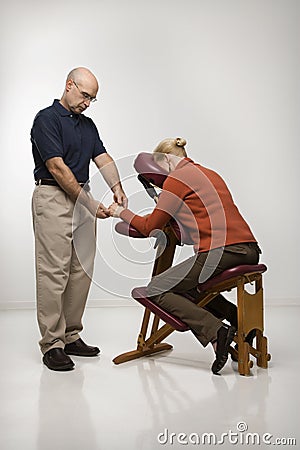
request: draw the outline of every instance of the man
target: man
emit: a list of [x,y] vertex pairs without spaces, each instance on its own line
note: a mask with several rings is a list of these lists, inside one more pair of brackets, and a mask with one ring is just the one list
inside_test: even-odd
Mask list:
[[126,206],[127,200],[121,185],[117,168],[113,160],[106,151],[95,125],[91,119],[82,114],[96,99],[98,84],[96,77],[87,68],[79,67],[71,71],[67,77],[64,91],[60,100],[55,100],[51,106],[40,111],[35,118],[31,132],[32,151],[35,165],[34,174],[36,185],[32,201],[32,208],[35,239],[36,268],[37,310],[38,322],[41,334],[40,347],[43,354],[43,362],[49,369],[63,371],[74,369],[74,363],[68,355],[87,356],[95,356],[100,352],[99,348],[85,344],[78,334],[83,330],[82,318],[90,286],[95,253],[95,218],[104,219],[109,216],[108,210],[91,196],[88,185],[90,160],[93,160],[107,183],[113,192],[114,200],[117,204]]

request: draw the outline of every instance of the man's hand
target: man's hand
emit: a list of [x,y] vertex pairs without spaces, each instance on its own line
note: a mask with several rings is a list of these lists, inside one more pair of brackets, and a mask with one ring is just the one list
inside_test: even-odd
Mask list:
[[121,213],[125,208],[117,203],[113,203],[108,209],[110,216],[119,218]]
[[126,208],[128,203],[127,198],[122,188],[118,171],[116,165],[114,161],[109,154],[104,153],[97,156],[94,160],[95,163],[107,184],[113,192],[114,196],[114,201],[120,205]]
[[105,207],[101,202],[98,206],[96,213],[96,217],[100,219],[104,219],[110,217],[110,213],[109,209]]
[[123,206],[123,208],[127,208],[128,204],[128,200],[122,188],[118,186],[118,187],[115,188],[114,193],[114,197],[113,195],[114,202],[118,204],[119,206]]

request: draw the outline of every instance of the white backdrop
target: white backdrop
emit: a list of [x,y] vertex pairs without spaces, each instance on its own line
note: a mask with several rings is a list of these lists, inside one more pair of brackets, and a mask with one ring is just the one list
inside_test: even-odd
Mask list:
[[[106,147],[119,165],[128,196],[141,189],[130,168],[134,155],[141,151],[151,151],[162,138],[181,136],[188,140],[187,150],[191,158],[218,171],[226,180],[241,211],[251,226],[263,250],[263,260],[270,268],[265,277],[266,296],[269,302],[283,301],[289,303],[299,301],[297,252],[299,248],[299,214],[297,210],[299,187],[299,112],[300,108],[299,37],[300,3],[296,0],[124,0],[53,0],[49,2],[38,0],[11,0],[1,4],[0,18],[1,48],[1,154],[1,305],[27,306],[34,301],[35,289],[34,285],[33,238],[30,209],[33,186],[33,165],[29,135],[34,115],[62,94],[65,78],[70,69],[79,65],[89,67],[100,80],[99,101],[87,111],[97,125]],[[129,243],[121,237],[111,236],[112,221],[102,221],[98,226],[98,251],[94,279],[89,302],[129,296],[131,286],[144,283],[150,276],[153,250],[149,249],[149,241]],[[142,192],[143,200],[130,197],[130,207],[136,211],[139,205],[153,205]],[[99,177],[95,176],[92,183],[105,193],[105,186]],[[122,239],[121,251],[115,247]]]

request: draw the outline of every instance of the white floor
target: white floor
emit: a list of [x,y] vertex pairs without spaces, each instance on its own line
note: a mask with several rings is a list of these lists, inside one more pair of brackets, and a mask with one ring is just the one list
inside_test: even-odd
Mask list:
[[[34,310],[0,311],[1,364],[0,375],[0,450],[141,450],[220,447],[224,449],[241,448],[270,448],[270,444],[274,446],[278,437],[286,448],[300,448],[299,413],[299,342],[300,338],[299,317],[300,307],[266,307],[266,332],[272,357],[268,370],[253,368],[251,377],[241,377],[229,361],[219,377],[209,372],[213,354],[210,348],[203,349],[190,333],[175,333],[166,341],[175,345],[173,351],[116,366],[112,362],[113,357],[125,351],[134,349],[142,313],[141,307],[101,308],[87,308],[85,316],[85,330],[82,335],[87,343],[98,345],[102,348],[101,357],[89,358],[72,357],[76,364],[75,371],[61,373],[50,371],[41,363],[41,356],[36,342],[39,338]],[[287,441],[290,437],[296,439],[296,446]]]

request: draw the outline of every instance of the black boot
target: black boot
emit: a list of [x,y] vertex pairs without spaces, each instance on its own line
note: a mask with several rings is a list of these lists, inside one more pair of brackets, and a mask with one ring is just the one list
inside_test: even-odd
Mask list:
[[212,372],[216,374],[223,368],[227,361],[228,355],[229,347],[234,337],[236,330],[234,326],[227,327],[223,325],[218,331],[217,335],[217,339],[216,358],[211,368]]

